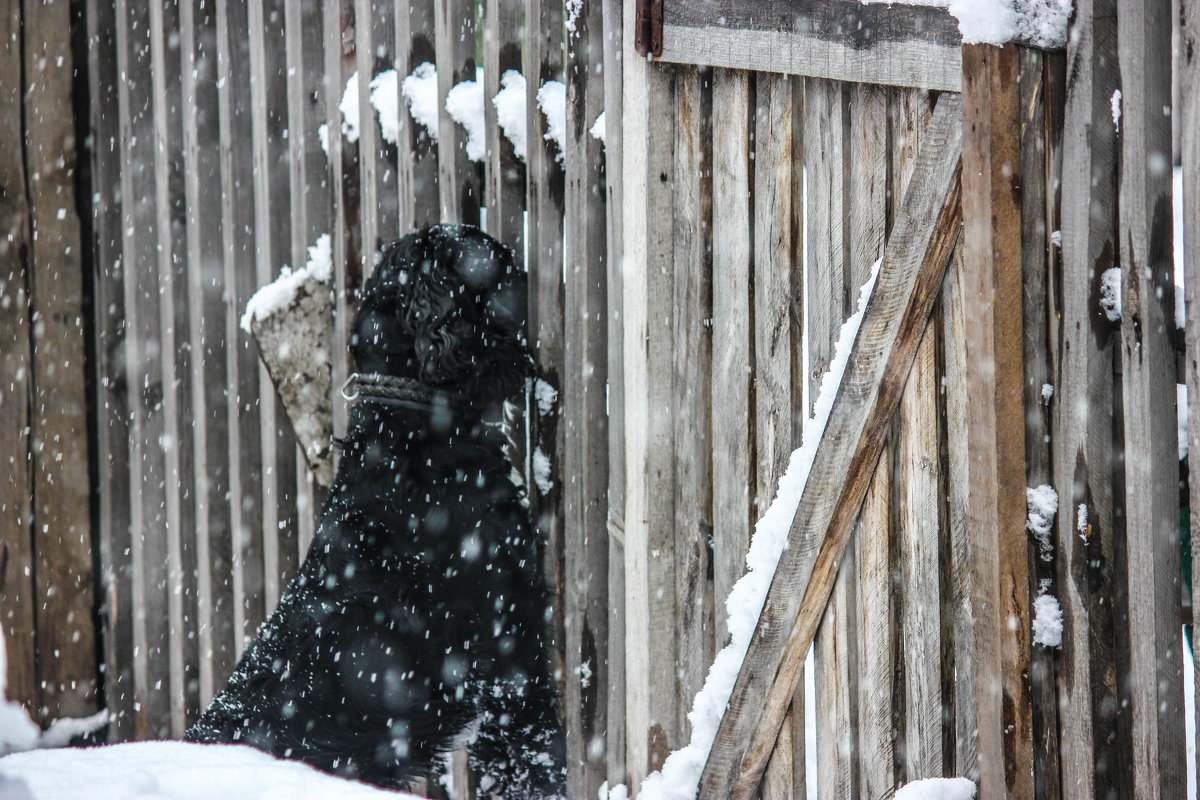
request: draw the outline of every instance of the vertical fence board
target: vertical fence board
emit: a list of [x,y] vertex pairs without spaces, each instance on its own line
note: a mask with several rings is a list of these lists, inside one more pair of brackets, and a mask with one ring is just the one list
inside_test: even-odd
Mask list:
[[1024,529],[1024,424],[1021,325],[1019,170],[1019,131],[1016,46],[966,45],[963,51],[963,126],[974,134],[964,139],[962,174],[968,358],[973,367],[967,379],[971,400],[967,418],[972,491],[968,511],[975,536],[972,542],[972,587],[976,654],[974,691],[961,701],[974,703],[978,727],[980,785],[1004,787],[1010,797],[1032,795],[1032,722],[1028,679],[1030,623],[1028,596],[1027,538]]
[[165,470],[165,529],[167,580],[166,614],[169,621],[169,680],[163,683],[171,702],[171,735],[182,736],[186,718],[198,712],[195,616],[196,588],[194,492],[191,469],[194,429],[181,423],[192,418],[190,382],[191,376],[186,282],[178,278],[176,264],[185,262],[186,213],[180,188],[183,182],[181,98],[181,65],[179,42],[179,5],[167,2],[150,6],[150,38],[153,97],[155,206],[157,241],[156,266],[159,281],[158,302],[161,323],[159,349],[163,375],[162,397],[163,429],[162,447]]
[[1184,733],[1182,723],[1178,523],[1178,461],[1175,436],[1174,293],[1171,252],[1171,119],[1160,110],[1171,107],[1171,14],[1168,0],[1117,0],[1117,41],[1121,89],[1119,216],[1120,263],[1122,267],[1121,361],[1124,420],[1125,511],[1129,625],[1132,722],[1134,792],[1139,796],[1167,796],[1184,782]]
[[[513,144],[499,127],[494,99],[501,88],[502,77],[510,70],[521,71],[521,8],[519,4],[500,0],[486,0],[484,7],[483,51],[484,55],[484,101],[486,144],[486,183],[484,190],[488,232],[512,248],[520,260],[523,255],[524,241],[524,195],[525,179],[523,162],[516,156]],[[603,64],[600,50],[603,40],[598,38],[599,44],[580,61],[583,67]],[[598,13],[593,27],[600,28],[596,36],[602,36],[602,22]],[[603,73],[593,83],[602,87]],[[602,101],[596,108],[604,110]]]
[[564,316],[564,363],[561,413],[567,440],[562,466],[564,504],[566,692],[564,697],[568,761],[568,795],[594,797],[607,776],[603,755],[608,693],[608,537],[606,527],[608,460],[608,432],[605,408],[607,376],[607,311],[606,224],[601,144],[588,131],[605,104],[601,70],[603,24],[600,0],[592,0],[579,7],[568,30],[566,74],[567,84],[565,191],[565,265],[564,307],[572,311]]
[[[438,221],[440,217],[438,195],[438,147],[430,133],[414,121],[408,111],[407,103],[401,97],[399,114],[398,147],[399,152],[397,189],[399,194],[398,226],[401,234]],[[434,0],[414,0],[406,5],[402,4],[395,13],[396,68],[400,82],[421,63],[435,63],[434,32]]]
[[[466,156],[466,130],[451,118],[445,104],[449,89],[462,81],[476,81],[475,0],[435,0],[436,59],[438,91],[438,154],[440,207],[443,222],[461,222],[478,225],[482,188],[477,166]],[[557,40],[561,44],[561,28]]]
[[749,327],[752,271],[750,193],[750,85],[748,72],[716,69],[713,74],[713,219],[721,222],[713,227],[712,443],[714,596],[717,604],[715,635],[717,646],[724,646],[729,635],[724,602],[735,582],[745,573],[745,558],[752,530],[754,469],[751,417],[751,387],[752,339]]
[[[713,603],[710,550],[712,532],[711,397],[711,313],[712,303],[710,134],[706,131],[712,97],[706,90],[708,75],[692,66],[676,69],[675,116],[673,261],[678,266],[673,283],[672,419],[675,468],[674,527],[677,652],[695,654],[679,664],[678,731],[688,731],[687,714],[694,696],[702,687],[713,653]],[[790,424],[790,411],[785,405],[783,412]]]
[[604,152],[607,224],[608,350],[609,389],[608,393],[609,457],[607,530],[609,534],[609,695],[607,699],[607,777],[610,787],[627,782],[625,712],[625,563],[624,538],[625,484],[625,440],[623,376],[624,317],[623,312],[623,178],[622,117],[623,57],[622,4],[619,0],[603,0],[603,69],[606,127]]
[[[537,88],[547,80],[561,80],[563,66],[562,5],[544,0],[525,0],[526,30],[525,54],[527,142],[526,174],[527,178],[526,257],[530,291],[528,327],[539,378],[558,391],[562,390],[563,352],[563,304],[562,251],[564,175],[555,157],[556,147],[544,139],[546,124],[536,100]],[[529,417],[531,460],[548,467],[550,484],[547,491],[528,475],[533,518],[545,544],[545,564],[547,583],[554,593],[550,636],[560,688],[565,677],[563,613],[563,519],[561,474],[564,440],[559,408],[549,413]]]
[[[92,139],[93,225],[93,309],[96,399],[96,447],[101,607],[101,631],[103,642],[105,705],[110,715],[110,741],[131,739],[134,732],[134,700],[131,566],[126,555],[131,546],[128,390],[124,359],[124,316],[121,185],[116,16],[115,6],[107,3],[89,3],[86,11],[88,35],[88,72]],[[10,687],[13,676],[10,658]],[[16,452],[6,446],[3,452]]]
[[232,671],[234,661],[233,588],[231,581],[231,532],[228,405],[226,401],[228,344],[226,340],[221,200],[205,190],[221,181],[217,78],[217,37],[215,8],[209,5],[184,7],[181,14],[182,93],[187,255],[187,303],[189,310],[193,423],[193,470],[195,478],[195,542],[197,567],[198,691],[198,707],[205,707],[213,696],[216,680]]
[[638,57],[633,47],[633,18],[625,14],[623,37],[625,59],[622,120],[624,215],[624,374],[626,449],[626,497],[625,526],[627,767],[631,785],[639,785],[647,773],[660,767],[668,753],[681,743],[677,722],[677,681],[674,658],[676,616],[673,542],[674,496],[673,426],[670,414],[672,305],[673,149],[673,120],[660,109],[673,107],[673,72]]
[[33,583],[32,480],[30,459],[31,327],[29,318],[27,260],[32,245],[24,157],[22,57],[21,6],[13,3],[0,13],[0,331],[4,337],[0,342],[0,447],[4,466],[0,492],[0,624],[4,628],[8,670],[8,698],[24,703],[33,714],[40,716],[42,701],[36,666],[35,596]]

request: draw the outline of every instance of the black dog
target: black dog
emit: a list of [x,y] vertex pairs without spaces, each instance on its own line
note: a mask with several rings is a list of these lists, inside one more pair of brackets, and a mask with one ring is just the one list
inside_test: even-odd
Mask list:
[[338,472],[306,560],[223,690],[186,736],[196,742],[240,742],[379,785],[398,788],[439,768],[440,756],[475,725],[471,765],[481,773],[481,789],[516,798],[560,796],[564,790],[564,748],[543,638],[549,605],[541,571],[541,549],[503,453],[503,435],[485,421],[523,384],[532,364],[523,336],[527,282],[506,248],[471,226],[439,226],[419,231],[387,247],[365,288],[351,338],[360,395],[352,407]]

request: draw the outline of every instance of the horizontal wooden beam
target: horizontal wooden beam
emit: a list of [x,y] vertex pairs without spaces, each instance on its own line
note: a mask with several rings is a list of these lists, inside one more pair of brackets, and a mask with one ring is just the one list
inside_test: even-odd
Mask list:
[[961,84],[961,38],[957,23],[946,8],[884,4],[864,4],[856,0],[794,0],[784,3],[773,0],[664,0],[664,47],[660,60],[792,74],[846,81],[958,91]]
[[942,97],[931,119],[920,156],[885,253],[884,260],[797,509],[791,531],[701,779],[699,798],[748,798],[754,795],[774,746],[804,660],[829,601],[840,562],[872,476],[961,226],[959,175],[962,136],[961,105],[956,95]]

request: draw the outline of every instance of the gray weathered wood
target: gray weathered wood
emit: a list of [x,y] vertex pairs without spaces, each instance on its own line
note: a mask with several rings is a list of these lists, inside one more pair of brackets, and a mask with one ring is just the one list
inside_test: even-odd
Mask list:
[[606,335],[607,295],[606,211],[599,199],[604,197],[601,143],[589,134],[592,122],[604,107],[604,87],[600,70],[603,26],[600,0],[586,0],[575,15],[573,29],[568,31],[566,73],[567,91],[565,173],[565,271],[564,305],[573,312],[564,316],[564,363],[561,405],[567,443],[562,464],[564,507],[566,691],[564,698],[568,761],[568,795],[594,797],[607,777],[604,753],[608,684],[608,566],[609,546],[607,530],[608,429],[605,414],[608,351]]
[[1020,251],[1019,162],[1019,119],[1016,48],[973,45],[964,48],[964,128],[973,132],[963,150],[963,254],[966,270],[967,355],[970,366],[992,364],[991,370],[976,367],[969,372],[967,387],[971,401],[967,415],[971,490],[967,513],[974,532],[970,547],[972,603],[976,660],[973,691],[956,701],[975,705],[981,786],[1005,786],[1009,796],[1029,796],[1032,792],[1032,715],[1028,680],[1031,627],[1028,591],[1028,538],[1025,532],[1025,466]]
[[[394,67],[396,25],[393,16],[404,11],[392,0],[356,0],[355,53],[357,70],[359,74],[360,186],[360,222],[363,246],[362,260],[364,278],[369,276],[382,246],[396,239],[399,232],[399,198],[397,192],[397,148],[383,138],[378,115],[371,102],[371,83],[375,76]],[[405,76],[398,75],[398,82]]]
[[958,170],[961,130],[960,107],[956,97],[946,95],[936,108],[905,206],[889,240],[881,273],[867,310],[795,516],[788,547],[782,555],[758,625],[701,780],[701,797],[749,797],[758,785],[772,743],[786,712],[802,663],[833,588],[837,567],[883,444],[883,436],[907,375],[958,229]]
[[1124,417],[1125,519],[1128,599],[1130,693],[1132,719],[1134,792],[1136,796],[1168,796],[1182,787],[1185,773],[1181,675],[1178,523],[1178,461],[1175,432],[1173,281],[1171,251],[1171,120],[1161,109],[1170,107],[1171,33],[1169,0],[1117,0],[1117,43],[1121,91],[1118,257],[1122,268],[1121,362]]
[[438,93],[438,166],[441,221],[479,224],[479,210],[482,199],[482,186],[477,166],[466,155],[466,130],[451,118],[444,105],[449,90],[462,81],[476,81],[475,0],[435,0],[435,41]]
[[752,260],[749,176],[750,156],[749,73],[719,69],[713,71],[713,218],[722,222],[713,228],[712,361],[713,559],[716,645],[724,646],[729,636],[724,602],[734,584],[744,573],[754,514],[750,480],[754,472],[750,414],[752,333],[745,321],[750,318]]
[[[521,71],[521,4],[499,0],[487,0],[484,9],[483,49],[484,55],[484,89],[486,148],[486,181],[484,189],[484,204],[487,209],[487,225],[489,233],[512,248],[519,259],[523,260],[525,186],[524,163],[516,156],[512,142],[504,134],[497,122],[497,111],[493,100],[501,88],[501,78],[509,70]],[[581,64],[586,69],[594,65],[603,65],[602,52],[590,50]],[[604,75],[592,82],[601,86]]]
[[677,709],[679,731],[688,731],[687,713],[697,692],[701,690],[714,649],[713,628],[714,604],[710,566],[710,544],[712,530],[711,395],[711,328],[712,300],[710,136],[706,122],[711,116],[711,95],[706,89],[707,75],[692,66],[675,69],[674,224],[672,230],[672,259],[677,266],[672,301],[672,415],[675,470],[674,495],[676,626],[676,653],[694,653],[694,658],[680,659]]
[[[398,134],[397,189],[400,199],[398,226],[401,234],[439,221],[438,156],[437,144],[426,130],[412,119],[406,102],[401,102]],[[400,82],[421,63],[434,63],[434,0],[415,0],[398,8],[395,15],[396,68]]]
[[956,20],[943,8],[921,6],[860,4],[857,0],[800,0],[783,4],[762,0],[664,0],[663,60],[827,78],[839,81],[908,86],[957,91],[961,84],[960,37]]
[[217,36],[215,7],[197,6],[182,10],[180,24],[184,165],[183,169],[187,248],[187,305],[195,312],[189,315],[192,378],[191,382],[194,429],[193,448],[195,484],[195,539],[197,570],[198,682],[198,706],[206,707],[216,689],[215,681],[232,671],[234,659],[233,588],[230,580],[232,539],[229,472],[227,381],[227,352],[224,295],[221,199],[206,193],[207,187],[221,184],[217,80]]
[[624,281],[623,285],[626,463],[625,532],[627,773],[632,785],[639,785],[646,775],[660,766],[670,751],[682,743],[678,723],[675,647],[674,468],[671,405],[673,262],[672,258],[674,142],[672,119],[661,111],[674,105],[671,73],[638,57],[633,47],[633,15],[624,15],[624,91],[622,100]]

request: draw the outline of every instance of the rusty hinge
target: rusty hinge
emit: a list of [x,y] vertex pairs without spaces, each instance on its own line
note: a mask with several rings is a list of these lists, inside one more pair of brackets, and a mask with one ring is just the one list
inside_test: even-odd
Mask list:
[[661,56],[663,49],[663,0],[636,0],[635,37],[635,48],[639,55],[649,58]]

